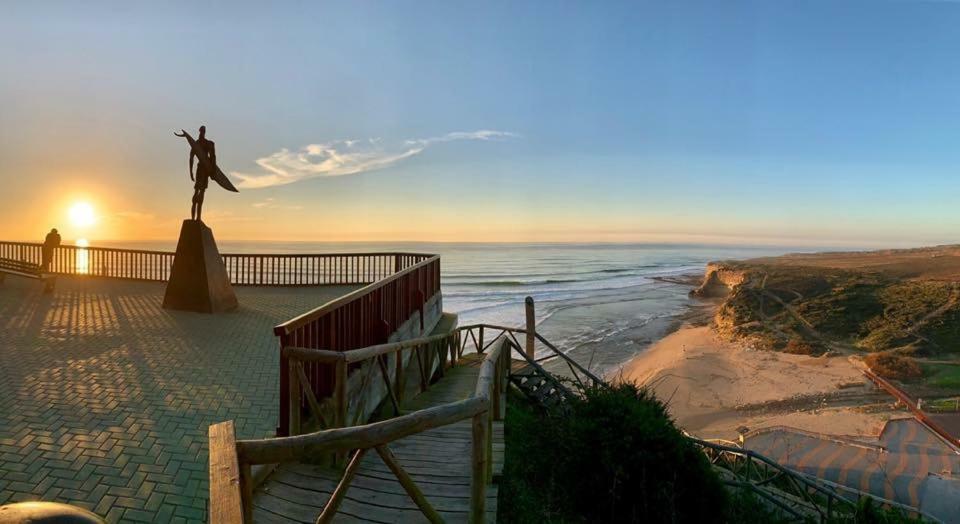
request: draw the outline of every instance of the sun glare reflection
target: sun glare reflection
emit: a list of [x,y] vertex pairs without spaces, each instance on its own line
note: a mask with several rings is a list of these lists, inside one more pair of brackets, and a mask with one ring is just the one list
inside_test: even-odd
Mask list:
[[81,238],[76,240],[75,245],[77,246],[76,255],[76,269],[78,273],[83,274],[89,273],[89,261],[87,247],[89,247],[89,243],[87,239]]

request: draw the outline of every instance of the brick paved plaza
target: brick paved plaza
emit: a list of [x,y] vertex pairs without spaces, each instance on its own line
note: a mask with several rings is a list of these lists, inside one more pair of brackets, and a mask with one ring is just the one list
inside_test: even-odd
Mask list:
[[239,438],[271,436],[277,421],[278,355],[272,326],[356,288],[352,286],[297,288],[236,288],[241,307],[236,312],[218,315],[165,311],[161,307],[164,284],[60,276],[54,294],[43,295],[40,283],[8,276],[0,291],[0,504],[25,500],[60,501],[87,507],[111,521],[177,522],[205,520],[207,489],[207,425],[234,418]]

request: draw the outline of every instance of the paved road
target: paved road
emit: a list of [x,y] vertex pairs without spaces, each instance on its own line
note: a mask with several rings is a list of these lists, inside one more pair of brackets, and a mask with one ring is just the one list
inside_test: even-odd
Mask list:
[[[960,493],[960,479],[953,477],[960,474],[960,457],[936,435],[913,418],[888,421],[876,441],[861,446],[780,429],[762,433],[746,438],[745,447],[756,451],[790,468],[924,510],[938,501],[925,498],[935,482],[948,485],[956,493]],[[952,521],[960,520],[960,504],[952,510]]]
[[10,277],[0,287],[0,432],[0,504],[25,500],[52,500],[80,505],[107,517],[108,521],[199,521],[205,519],[207,490],[207,425],[235,418],[239,438],[272,435],[277,420],[278,356],[272,326],[356,288],[352,286],[313,288],[236,288],[241,308],[232,314],[210,315],[162,310],[163,284],[84,278],[59,277],[55,294],[43,295],[38,282]]

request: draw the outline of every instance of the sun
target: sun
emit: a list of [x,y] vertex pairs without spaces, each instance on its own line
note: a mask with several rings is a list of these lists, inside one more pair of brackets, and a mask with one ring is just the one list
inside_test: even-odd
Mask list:
[[80,227],[87,227],[93,225],[97,219],[92,205],[86,202],[75,202],[70,208],[68,212],[70,221],[73,226]]

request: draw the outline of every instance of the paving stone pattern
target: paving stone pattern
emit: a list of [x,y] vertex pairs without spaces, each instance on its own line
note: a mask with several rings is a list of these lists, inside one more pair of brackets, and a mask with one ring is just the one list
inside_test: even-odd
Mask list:
[[237,312],[215,315],[162,310],[163,284],[88,278],[60,277],[54,294],[44,295],[39,282],[9,277],[0,286],[0,504],[31,499],[64,502],[91,509],[111,522],[203,522],[207,512],[207,425],[234,418],[240,439],[272,435],[278,418],[278,354],[272,326],[357,288],[353,286],[294,288],[236,288],[241,306]]

